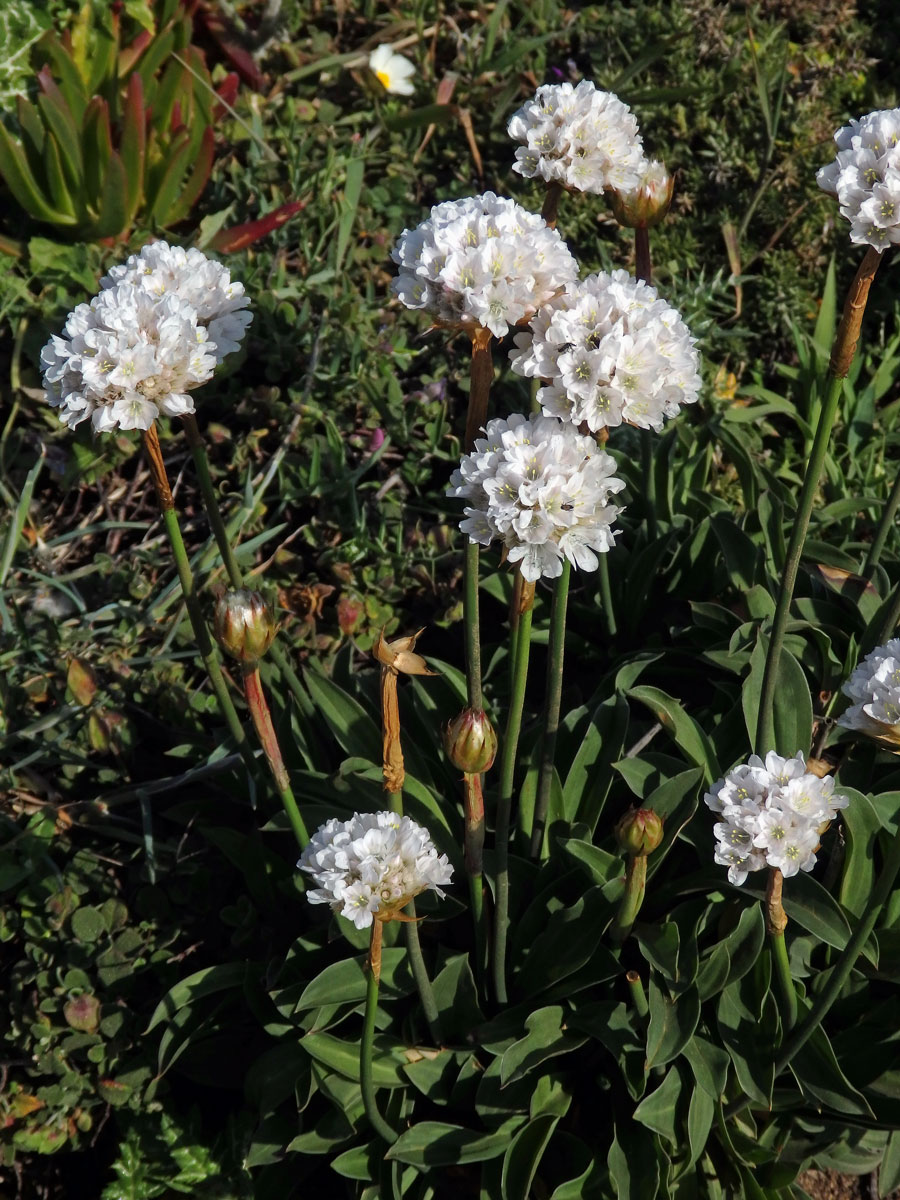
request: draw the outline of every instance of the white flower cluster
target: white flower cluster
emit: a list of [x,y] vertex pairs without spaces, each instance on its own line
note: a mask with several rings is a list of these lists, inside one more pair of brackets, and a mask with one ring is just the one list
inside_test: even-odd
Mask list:
[[383,810],[376,813],[355,814],[348,822],[332,818],[318,829],[298,861],[298,867],[312,875],[317,887],[306,894],[311,903],[329,903],[334,911],[350,920],[360,929],[371,926],[376,913],[382,919],[404,907],[414,896],[429,888],[443,897],[441,886],[450,883],[453,869],[445,855],[439,855],[427,831],[408,817]]
[[900,639],[894,638],[885,645],[874,649],[856,668],[842,689],[854,703],[838,720],[839,725],[864,733],[892,747],[900,744]]
[[95,431],[108,432],[116,428],[147,430],[160,413],[177,416],[195,412],[190,391],[209,380],[223,356],[237,349],[251,318],[241,284],[231,282],[228,270],[194,249],[187,251],[157,241],[101,279],[101,292],[88,304],[79,305],[68,317],[62,336],[54,335],[41,351],[43,382],[49,404],[59,410],[61,420],[71,429],[90,416]]
[[645,164],[637,122],[629,108],[612,93],[596,89],[592,82],[583,79],[577,86],[567,83],[540,86],[534,97],[512,115],[508,127],[510,138],[523,144],[516,150],[515,171],[528,178],[538,177],[576,190],[600,194],[607,189],[630,191],[638,186]]
[[780,869],[785,878],[813,868],[821,834],[840,808],[848,807],[848,798],[834,794],[834,781],[831,777],[821,778],[807,772],[803,753],[787,760],[770,751],[764,761],[755,755],[717,782],[704,798],[706,805],[722,818],[713,828],[716,841],[715,862],[728,867],[728,880],[735,885],[743,884],[749,872],[768,866]]
[[511,365],[518,374],[548,381],[537,393],[544,413],[580,424],[584,421],[591,431],[619,425],[624,421],[643,428],[661,429],[665,418],[676,415],[681,405],[696,402],[700,386],[699,361],[692,337],[677,311],[660,298],[653,286],[632,279],[625,271],[617,270],[610,274],[600,273],[567,285],[563,295],[540,310],[531,323],[531,331],[515,335],[516,350],[510,352]]
[[486,424],[486,437],[476,440],[474,452],[464,455],[458,469],[452,473],[448,495],[469,499],[461,529],[473,541],[487,546],[496,537],[506,545],[509,562],[518,563],[523,577],[529,581],[560,576],[564,556],[577,568],[593,571],[599,565],[595,552],[606,552],[615,544],[612,524],[622,509],[608,503],[609,496],[625,487],[623,481],[614,476],[615,461],[597,446],[595,439],[552,417],[513,415],[509,419],[495,418]]
[[838,151],[835,161],[819,170],[816,177],[819,187],[838,198],[841,213],[851,224],[851,241],[881,249],[900,241],[900,109],[874,111],[838,130],[834,136]]
[[401,269],[392,289],[406,307],[426,310],[439,323],[485,327],[501,338],[510,327],[528,318],[578,274],[575,261],[559,234],[546,226],[543,218],[529,212],[511,200],[488,192],[480,196],[440,203],[432,208],[430,217],[413,230],[405,230],[392,251],[392,259]]

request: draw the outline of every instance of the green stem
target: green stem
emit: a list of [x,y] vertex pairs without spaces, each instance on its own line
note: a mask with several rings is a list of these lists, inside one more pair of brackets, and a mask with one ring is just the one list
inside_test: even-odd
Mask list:
[[478,543],[467,539],[465,550],[465,592],[464,599],[465,655],[468,705],[472,708],[480,710],[483,708],[483,699],[481,677],[481,652],[478,591],[479,583],[479,563],[480,547]]
[[658,535],[656,492],[656,482],[654,462],[653,431],[646,429],[640,429],[640,441],[642,472],[644,489],[644,503],[649,541],[655,541]]
[[618,911],[609,931],[612,944],[616,946],[622,945],[629,935],[643,902],[646,884],[647,855],[630,855],[627,862],[625,878],[625,890]]
[[783,906],[782,897],[784,879],[780,869],[770,868],[768,876],[765,903],[766,926],[769,934],[773,973],[780,1002],[779,1006],[784,1036],[796,1024],[798,1012],[797,996],[790,969],[785,937],[785,932],[788,922]]
[[875,643],[876,646],[883,644],[892,637],[900,620],[900,583],[895,590],[893,603],[883,622],[877,639]]
[[288,773],[285,767],[260,678],[258,665],[247,665],[243,669],[245,695],[250,713],[281,801],[301,850],[305,848],[310,839],[290,785]]
[[373,1049],[381,966],[382,921],[373,920],[370,946],[363,1031],[360,1047],[360,1081],[362,1097],[365,1112],[375,1133],[391,1145],[397,1140],[398,1134],[381,1115],[376,1103],[373,1076]]
[[599,577],[602,608],[608,636],[612,640],[617,634],[617,625],[613,603],[608,562],[608,552],[599,555]]
[[878,563],[890,532],[893,527],[895,517],[900,504],[900,473],[898,473],[889,498],[877,528],[862,571],[863,578],[870,580]]
[[[195,417],[190,414],[183,418],[187,439],[193,456],[205,508],[220,556],[232,587],[239,588],[244,586],[244,579],[232,547],[220,509],[214,484],[211,475],[206,447]],[[314,708],[299,677],[290,662],[288,655],[276,641],[269,649],[268,655],[279,670],[294,698],[302,715],[308,719],[314,716]]]
[[626,973],[626,980],[629,986],[631,1000],[640,1021],[645,1023],[649,1016],[649,1007],[644,988],[640,976],[637,971],[631,970]]
[[530,648],[534,584],[523,582],[515,660],[513,667],[513,683],[501,756],[500,781],[495,830],[496,902],[494,926],[493,978],[496,1001],[504,1005],[507,1001],[506,974],[506,949],[508,929],[509,894],[509,835],[518,741],[521,727]]
[[531,858],[538,858],[542,853],[552,784],[562,693],[567,603],[571,574],[571,562],[564,558],[561,574],[556,582],[551,609],[545,708],[539,779],[535,807],[530,850]]
[[[900,869],[900,828],[897,829],[877,883],[870,894],[868,903],[856,927],[832,970],[827,983],[800,1024],[794,1029],[775,1064],[776,1077],[786,1068],[820,1025],[843,989],[859,956],[872,933],[883,908],[890,896]],[[728,1106],[724,1115],[729,1118],[744,1110],[752,1101],[745,1097]]]
[[482,985],[486,959],[487,943],[487,933],[486,914],[484,909],[483,848],[485,832],[484,802],[480,774],[464,773],[465,802],[465,863],[469,881],[470,901],[475,936],[476,976]]
[[817,424],[788,547],[768,646],[759,706],[756,736],[756,752],[761,755],[777,748],[774,743],[774,699],[781,653],[801,556],[845,377],[853,360],[869,289],[882,254],[870,246],[850,288],[833,349],[824,398]]
[[212,641],[202,614],[189,561],[176,514],[155,426],[151,425],[150,429],[143,433],[143,441],[154,482],[165,529],[171,546],[186,608],[200,655],[205,667],[222,715],[249,772],[256,778],[258,768],[247,736],[233,703]]

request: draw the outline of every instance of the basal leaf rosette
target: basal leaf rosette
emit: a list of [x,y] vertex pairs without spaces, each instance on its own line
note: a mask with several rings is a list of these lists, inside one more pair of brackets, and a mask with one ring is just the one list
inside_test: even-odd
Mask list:
[[889,749],[900,750],[900,639],[895,638],[873,650],[853,672],[841,690],[854,702],[837,720],[839,725],[872,738]]
[[564,557],[581,570],[594,570],[600,564],[596,554],[608,551],[616,539],[612,526],[622,509],[609,503],[609,497],[624,488],[624,482],[615,477],[615,461],[589,436],[580,434],[574,427],[552,417],[515,414],[508,419],[496,418],[487,423],[484,438],[476,439],[474,452],[465,455],[451,477],[448,495],[469,500],[460,528],[471,540],[486,546],[496,539],[505,545],[509,561],[518,564],[525,581],[560,576]]
[[540,86],[533,98],[514,113],[508,124],[508,133],[513,140],[523,144],[516,150],[514,170],[527,178],[538,178],[574,190],[600,194],[608,189],[630,191],[638,186],[644,162],[643,149],[637,122],[627,105],[612,93],[597,89],[591,81],[583,80],[575,86],[568,82]]
[[837,131],[833,137],[839,151],[833,162],[819,169],[816,178],[819,187],[838,199],[841,215],[850,222],[850,241],[883,250],[889,245],[900,243],[900,112],[899,108],[871,112]]
[[88,304],[81,304],[68,316],[62,335],[54,335],[41,351],[43,382],[48,402],[59,411],[60,419],[71,429],[90,417],[96,432],[109,432],[117,428],[148,430],[159,415],[180,416],[195,412],[192,391],[209,380],[226,354],[237,349],[251,318],[241,284],[231,282],[229,271],[196,250],[186,251],[159,241],[144,248],[101,280],[101,292]]
[[576,262],[558,233],[547,226],[543,218],[524,209],[513,201],[488,192],[482,195],[438,204],[432,208],[430,217],[412,230],[405,230],[392,251],[392,259],[401,269],[392,289],[405,306],[427,312],[438,324],[475,329],[482,326],[498,337],[504,336],[510,327],[524,321],[578,275]]
[[446,855],[439,855],[427,830],[409,818],[389,811],[357,814],[345,822],[333,817],[319,828],[300,857],[297,866],[311,875],[317,887],[306,894],[311,904],[325,903],[360,929],[371,927],[374,920],[391,920],[414,896],[431,889],[443,898],[442,886],[450,883],[453,869]]
[[721,818],[714,828],[716,841],[715,862],[728,867],[728,880],[735,885],[743,884],[749,872],[767,867],[778,868],[786,878],[814,867],[821,834],[840,809],[847,807],[849,799],[834,792],[834,780],[830,777],[821,778],[806,771],[806,760],[801,752],[788,760],[770,751],[764,760],[755,755],[720,779],[704,797],[705,804]]
[[515,373],[547,381],[537,394],[544,413],[579,425],[585,423],[592,432],[626,423],[660,431],[666,418],[676,416],[682,406],[696,402],[701,382],[695,342],[678,312],[659,296],[656,289],[618,269],[610,274],[602,272],[567,285],[563,294],[539,311],[530,324],[530,331],[517,334],[509,360]]

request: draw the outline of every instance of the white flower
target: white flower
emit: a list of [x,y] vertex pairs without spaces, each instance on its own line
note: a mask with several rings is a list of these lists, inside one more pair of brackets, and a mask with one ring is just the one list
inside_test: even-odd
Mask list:
[[576,190],[601,193],[608,188],[626,192],[638,186],[644,158],[637,123],[629,108],[612,93],[597,90],[590,81],[583,80],[575,88],[570,82],[539,87],[534,98],[512,115],[507,131],[513,140],[524,144],[516,150],[515,171],[528,178],[538,177]]
[[380,45],[370,54],[368,62],[369,67],[387,91],[395,94],[410,95],[414,93],[414,86],[411,81],[411,77],[416,74],[417,67],[408,59],[397,53],[388,45]]
[[216,365],[216,348],[192,306],[172,293],[159,299],[127,283],[104,289],[89,305],[79,305],[68,319],[62,336],[53,336],[42,351],[43,382],[49,403],[60,410],[60,419],[71,428],[90,417],[96,431],[109,432],[116,428],[147,430],[161,412],[174,417],[195,411],[189,391],[210,378]]
[[771,751],[764,761],[755,755],[720,779],[704,797],[705,804],[721,818],[714,827],[716,864],[728,866],[729,881],[735,885],[743,884],[749,872],[768,867],[780,869],[785,877],[813,869],[821,832],[840,810],[849,803],[846,797],[834,794],[834,779],[820,778],[806,771],[806,762],[802,752],[787,760]]
[[634,280],[623,270],[604,272],[567,284],[564,293],[539,311],[531,322],[530,332],[517,334],[510,360],[513,370],[527,377],[538,377],[548,382],[537,393],[544,413],[578,424],[585,422],[592,432],[626,422],[645,428],[661,429],[665,418],[676,415],[681,405],[696,402],[700,386],[699,359],[691,335],[676,310],[669,306],[649,284]]
[[506,544],[509,562],[518,563],[526,581],[560,576],[563,556],[583,571],[598,567],[597,553],[608,551],[614,543],[612,524],[622,509],[608,503],[610,495],[622,490],[624,482],[614,476],[615,461],[597,446],[596,440],[553,418],[513,415],[509,419],[495,418],[485,428],[486,437],[476,440],[474,452],[463,456],[459,469],[453,472],[447,494],[470,500],[460,527],[472,541],[487,545],[496,538]]
[[139,254],[130,256],[124,264],[113,267],[100,282],[101,289],[113,288],[126,283],[139,287],[158,299],[173,295],[191,305],[196,312],[198,324],[206,327],[210,341],[215,343],[216,362],[221,362],[227,354],[237,351],[253,316],[247,309],[249,301],[240,282],[230,280],[230,271],[195,248],[186,249],[170,245],[164,241],[156,241],[143,247]]
[[392,252],[392,259],[401,268],[392,290],[407,307],[423,309],[442,324],[485,327],[498,337],[505,335],[509,327],[527,319],[578,275],[575,260],[557,232],[547,227],[542,217],[532,214],[511,200],[487,192],[480,196],[440,203],[431,209],[431,216],[414,230],[404,230]]
[[864,733],[892,748],[900,744],[900,639],[894,638],[885,645],[875,648],[855,669],[843,687],[843,691],[854,703],[838,720],[839,725]]
[[384,920],[404,907],[414,896],[429,888],[443,898],[441,886],[450,883],[453,869],[445,855],[439,855],[427,831],[408,817],[383,810],[377,813],[355,814],[348,822],[333,818],[320,827],[304,850],[297,865],[311,875],[318,886],[306,894],[311,903],[329,903],[333,910],[351,921],[360,929],[371,926],[375,915]]
[[900,109],[874,111],[838,130],[834,136],[838,151],[835,161],[817,171],[817,185],[838,199],[841,213],[851,224],[851,241],[881,250],[892,244],[900,243],[900,117]]

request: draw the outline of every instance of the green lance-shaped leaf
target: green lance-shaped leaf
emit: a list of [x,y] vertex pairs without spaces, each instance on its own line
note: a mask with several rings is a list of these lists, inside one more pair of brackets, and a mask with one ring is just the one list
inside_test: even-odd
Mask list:
[[45,180],[52,202],[57,209],[74,219],[76,218],[76,210],[63,172],[57,143],[54,136],[50,135],[45,138],[43,155]]
[[[774,722],[775,744],[766,748],[785,756],[793,756],[799,751],[807,753],[811,744],[813,715],[810,691],[803,669],[793,655],[784,648],[780,657],[777,684],[774,701]],[[750,662],[750,671],[742,687],[741,699],[749,738],[752,744],[755,734],[769,639],[760,630]]]
[[86,84],[69,50],[65,48],[53,32],[49,32],[41,39],[40,49],[49,56],[58,76],[60,89],[67,105],[76,123],[81,123],[90,95],[87,90]]
[[75,219],[55,208],[37,183],[26,158],[23,148],[11,138],[4,126],[0,122],[0,174],[16,200],[28,214],[38,220],[52,224],[70,226],[75,224]]
[[128,187],[127,175],[119,154],[113,153],[108,161],[106,173],[99,199],[99,210],[96,218],[91,225],[92,235],[98,237],[113,237],[127,230],[126,196]]
[[84,180],[84,168],[79,126],[62,93],[46,66],[38,75],[41,93],[38,97],[38,104],[46,124],[58,141],[63,168],[68,181],[74,190],[81,190]]
[[549,1058],[557,1056],[579,1048],[588,1038],[583,1035],[566,1031],[566,1010],[561,1006],[556,1005],[539,1009],[529,1015],[525,1023],[527,1033],[506,1050],[502,1057],[501,1070],[502,1086],[510,1084],[527,1074]]
[[481,1133],[458,1126],[434,1121],[419,1122],[403,1133],[386,1153],[388,1159],[423,1168],[464,1165],[468,1163],[485,1161],[503,1155],[509,1146],[511,1137],[526,1120],[525,1116],[516,1116],[506,1121],[496,1130],[490,1133]]
[[178,130],[173,137],[166,153],[165,167],[153,194],[146,197],[151,204],[150,217],[155,224],[162,226],[168,213],[178,196],[184,178],[190,164],[191,150],[191,138],[188,130],[183,128]]
[[871,893],[875,881],[874,851],[882,823],[869,797],[840,785],[838,791],[850,800],[849,806],[841,811],[840,818],[847,844],[839,895],[841,905],[856,917],[861,917]]
[[183,1008],[206,996],[225,990],[241,987],[248,972],[248,965],[244,963],[228,963],[205,968],[192,974],[172,987],[158,1004],[144,1033],[148,1033],[166,1019],[170,1019]]
[[[823,1028],[820,1025],[791,1061],[790,1068],[798,1082],[802,1091],[815,1101],[839,1113],[869,1117],[875,1116],[864,1096],[851,1084],[841,1069],[830,1042]],[[807,1010],[812,1006],[806,1004]]]
[[[152,105],[154,113],[154,120],[162,119],[162,114],[158,106],[159,94],[159,85],[156,80],[157,72],[173,51],[176,37],[170,28],[162,34],[150,40],[145,51],[138,61],[137,71],[140,75],[147,105]],[[174,60],[169,66],[179,72],[183,70]],[[171,112],[165,117],[166,123]]]
[[108,106],[105,100],[98,96],[94,96],[85,110],[82,125],[82,141],[85,171],[85,200],[95,215],[99,210],[101,193],[113,150]]
[[536,1116],[516,1134],[504,1157],[501,1181],[501,1200],[528,1200],[537,1170],[560,1118],[558,1114],[542,1113]]
[[40,174],[43,161],[43,151],[46,134],[46,129],[37,108],[23,96],[19,95],[16,99],[16,112],[22,140],[22,145],[32,172]]
[[629,688],[627,694],[647,707],[668,732],[690,762],[703,769],[705,781],[710,783],[721,773],[712,744],[707,736],[694,719],[687,714],[680,701],[657,688],[644,685]]
[[[312,1059],[349,1080],[358,1083],[360,1079],[360,1050],[358,1042],[347,1042],[329,1033],[315,1031],[302,1038],[300,1044]],[[383,1036],[376,1035],[374,1039],[374,1049],[372,1065],[372,1076],[375,1087],[397,1088],[405,1086],[407,1081],[402,1069],[407,1061],[405,1047]]]
[[680,1141],[680,1127],[683,1114],[680,1110],[687,1106],[683,1099],[684,1088],[682,1076],[677,1065],[673,1065],[668,1071],[659,1086],[642,1100],[635,1111],[633,1118],[675,1145]]
[[167,65],[158,84],[153,102],[153,125],[162,137],[167,135],[172,129],[176,105],[183,114],[177,124],[184,124],[182,99],[192,91],[192,80],[189,72],[185,66],[173,58]]
[[125,205],[125,229],[132,224],[143,200],[146,146],[145,135],[145,110],[141,77],[135,72],[129,80],[122,116],[122,125],[119,152],[126,174],[127,186]]
[[660,1182],[658,1160],[653,1135],[640,1124],[629,1118],[624,1117],[615,1121],[613,1142],[609,1152],[607,1162],[618,1200],[654,1200],[658,1194]]
[[[360,1004],[365,1000],[367,983],[364,957],[348,958],[331,964],[322,971],[299,992],[294,1012],[329,1004]],[[405,949],[395,948],[385,948],[382,953],[381,992],[399,996],[413,991],[414,982],[410,973]],[[283,989],[280,996],[288,989]]]
[[204,190],[210,175],[215,153],[215,140],[213,128],[209,125],[203,132],[200,144],[193,160],[193,164],[179,196],[171,208],[164,222],[165,226],[175,225],[186,218]]
[[700,998],[695,988],[690,988],[677,997],[670,997],[651,975],[649,990],[650,1018],[647,1037],[647,1067],[664,1065],[678,1056],[693,1037],[700,1016]]

